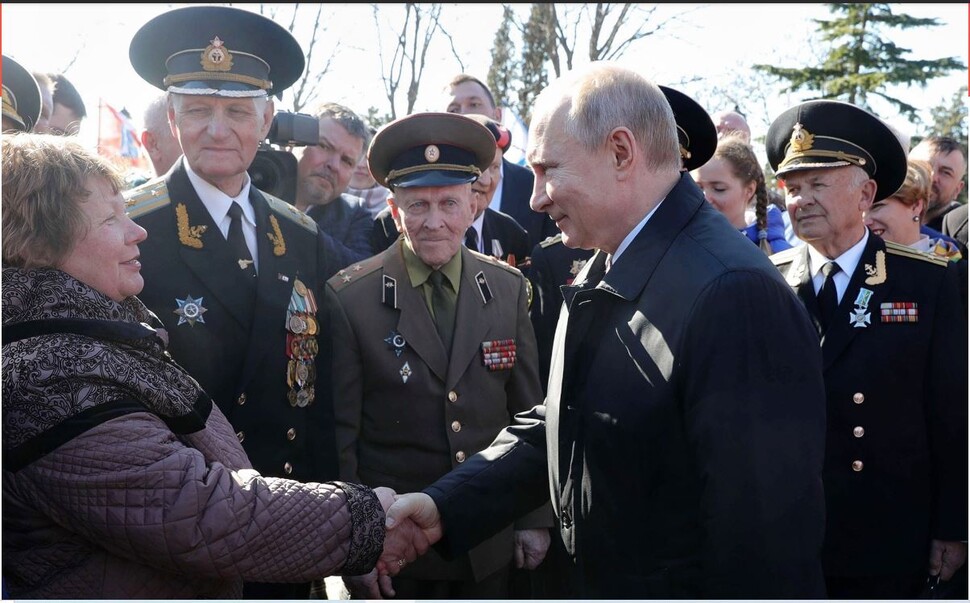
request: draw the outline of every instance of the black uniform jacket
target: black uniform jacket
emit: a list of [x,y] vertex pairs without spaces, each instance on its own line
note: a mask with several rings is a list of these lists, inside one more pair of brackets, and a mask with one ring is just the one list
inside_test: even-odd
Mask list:
[[[400,493],[418,491],[489,445],[499,432],[511,423],[514,415],[542,403],[534,338],[528,316],[528,283],[518,270],[462,247],[462,267],[451,356],[447,355],[420,289],[412,287],[402,255],[403,238],[381,254],[341,271],[327,283],[337,344],[334,369],[338,446],[342,479],[372,486],[388,486]],[[509,518],[499,533],[471,550],[467,559],[446,560],[432,551],[405,567],[403,576],[427,579],[469,579],[460,568],[470,565],[476,581],[511,563],[513,519],[517,528],[552,527],[553,517],[548,506],[522,518]],[[502,351],[515,353],[511,361],[498,359]]]
[[[496,520],[551,493],[571,565],[560,572],[578,598],[825,598],[819,557],[824,527],[822,472],[825,422],[821,356],[808,314],[766,256],[742,236],[705,200],[689,175],[684,175],[604,278],[606,255],[598,251],[564,293],[563,315],[556,333],[546,405],[523,415],[492,446],[425,490],[438,503],[445,531],[442,548],[462,548],[494,528]],[[548,471],[548,488],[538,485]]]
[[[323,307],[325,278],[337,269],[326,264],[330,253],[314,221],[287,203],[250,187],[250,201],[255,209],[259,264],[255,295],[240,270],[228,244],[194,190],[180,162],[165,176],[126,193],[129,215],[149,232],[147,240],[139,245],[145,287],[139,297],[162,320],[170,338],[169,350],[175,360],[194,376],[231,422],[255,469],[264,474],[306,481],[325,481],[337,478],[330,379],[330,333],[327,313]],[[310,387],[290,386],[299,378],[313,386],[314,400],[304,407]],[[317,307],[315,313],[301,293],[303,287],[313,293]],[[303,317],[304,328],[289,321],[293,314]],[[303,365],[306,375],[295,375],[298,365]],[[305,389],[299,401],[294,394]]]
[[[826,573],[838,576],[902,575],[925,571],[931,538],[954,541],[967,540],[967,327],[957,283],[957,264],[886,241],[870,233],[860,262],[839,305],[835,319],[821,341],[826,389],[828,422],[824,479],[827,508],[827,526],[823,560]],[[807,247],[800,247],[771,256],[812,315],[817,316],[818,304],[812,283]]]
[[502,194],[498,210],[509,215],[528,232],[528,241],[527,252],[542,240],[559,232],[555,224],[549,216],[543,212],[538,212],[531,209],[530,202],[534,185],[534,173],[526,167],[518,165],[503,159]]

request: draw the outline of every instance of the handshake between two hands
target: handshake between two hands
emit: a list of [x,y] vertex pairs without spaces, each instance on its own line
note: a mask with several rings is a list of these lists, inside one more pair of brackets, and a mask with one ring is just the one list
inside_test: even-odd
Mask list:
[[[390,488],[378,487],[375,491],[386,514],[386,531],[383,551],[373,571],[363,576],[344,577],[344,581],[353,599],[379,599],[395,596],[390,577],[397,575],[408,564],[424,553],[443,536],[440,514],[432,498],[425,493],[410,493],[398,495]],[[517,568],[535,569],[543,559],[550,543],[549,531],[545,529],[517,531],[515,538],[514,561]]]

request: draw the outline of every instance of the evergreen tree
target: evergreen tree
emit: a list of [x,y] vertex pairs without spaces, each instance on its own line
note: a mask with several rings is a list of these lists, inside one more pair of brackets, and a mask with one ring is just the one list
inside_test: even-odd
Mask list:
[[514,21],[514,16],[510,5],[503,5],[503,19],[496,33],[491,54],[492,59],[487,78],[487,84],[495,97],[495,101],[499,106],[509,104],[512,94],[513,82],[516,78],[519,67],[518,63],[513,59],[514,46],[511,37],[511,32]]
[[920,122],[917,113],[919,109],[888,93],[887,88],[894,85],[917,86],[924,87],[929,80],[947,75],[954,70],[965,69],[965,65],[955,57],[909,60],[904,57],[911,51],[897,45],[881,33],[887,28],[904,29],[939,26],[940,22],[933,18],[918,18],[903,14],[894,15],[890,3],[828,3],[829,11],[837,16],[831,20],[815,19],[818,29],[818,37],[830,51],[819,66],[779,67],[762,63],[753,67],[790,83],[787,92],[802,90],[817,91],[820,98],[844,100],[871,110],[868,100],[871,95],[882,98],[913,122]]
[[956,140],[966,142],[968,138],[967,112],[965,102],[968,95],[968,88],[964,85],[952,96],[949,104],[943,103],[930,109],[932,120],[928,132],[935,135],[952,137]]

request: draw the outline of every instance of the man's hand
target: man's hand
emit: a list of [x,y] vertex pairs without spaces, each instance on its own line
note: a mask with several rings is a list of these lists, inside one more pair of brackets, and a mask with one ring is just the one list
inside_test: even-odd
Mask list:
[[540,565],[547,553],[551,540],[549,530],[545,528],[518,530],[514,531],[514,559],[515,567],[521,569],[534,570]]
[[967,562],[968,546],[966,542],[945,541],[933,539],[931,543],[929,562],[929,573],[933,576],[939,575],[942,581],[949,581],[957,570],[958,570]]
[[386,531],[384,550],[376,566],[381,576],[396,576],[404,566],[426,552],[429,547],[441,539],[443,532],[437,507],[429,495],[421,493],[411,493],[397,496],[395,501],[387,511],[386,518]]
[[361,576],[347,576],[343,577],[343,581],[350,595],[350,599],[376,599],[393,598],[395,593],[389,576],[379,576],[376,568],[369,573]]

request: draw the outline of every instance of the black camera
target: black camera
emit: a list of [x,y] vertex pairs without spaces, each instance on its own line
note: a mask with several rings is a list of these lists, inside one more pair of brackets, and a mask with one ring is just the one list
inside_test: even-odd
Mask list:
[[297,186],[297,158],[290,152],[277,147],[317,145],[319,141],[319,123],[316,117],[307,114],[287,112],[278,112],[274,118],[266,140],[262,142],[252,163],[247,170],[255,187],[265,192],[291,203],[295,203]]

